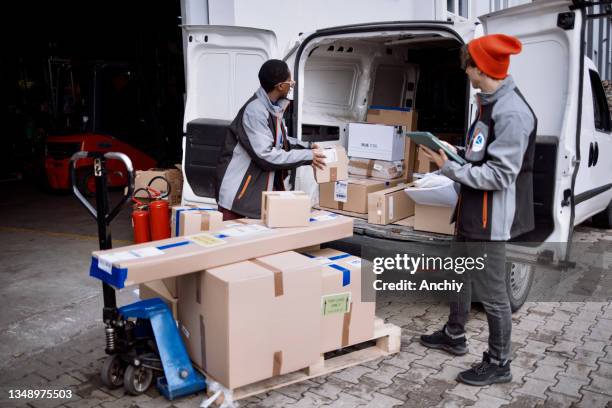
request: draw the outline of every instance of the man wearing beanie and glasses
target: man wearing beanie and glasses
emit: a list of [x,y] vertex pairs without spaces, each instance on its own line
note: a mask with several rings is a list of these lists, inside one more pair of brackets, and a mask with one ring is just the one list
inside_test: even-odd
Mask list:
[[426,153],[440,168],[441,173],[460,184],[461,188],[455,215],[457,234],[456,241],[468,249],[476,247],[480,256],[486,253],[485,270],[466,272],[462,277],[466,283],[462,292],[455,301],[451,301],[448,322],[442,329],[430,335],[422,335],[420,341],[425,346],[444,350],[456,355],[468,353],[465,331],[473,295],[483,304],[487,317],[489,332],[488,351],[484,352],[482,362],[459,374],[457,380],[471,385],[480,386],[511,381],[510,363],[511,327],[511,307],[507,292],[504,243],[534,229],[533,196],[533,168],[537,119],[534,113],[507,72],[511,55],[520,53],[522,46],[517,38],[500,34],[492,34],[471,41],[462,51],[462,62],[472,86],[481,91],[478,95],[478,118],[469,128],[464,149],[448,145],[466,159],[467,163],[463,166],[447,159],[442,149],[438,153],[424,147]]
[[262,191],[284,190],[289,171],[306,164],[323,169],[325,155],[311,142],[303,143],[288,135],[283,118],[284,111],[290,103],[292,91],[295,85],[288,66],[284,61],[272,59],[263,63],[258,75],[261,86],[240,110],[229,128],[217,167],[217,196],[219,208],[225,220],[247,217],[260,219]]

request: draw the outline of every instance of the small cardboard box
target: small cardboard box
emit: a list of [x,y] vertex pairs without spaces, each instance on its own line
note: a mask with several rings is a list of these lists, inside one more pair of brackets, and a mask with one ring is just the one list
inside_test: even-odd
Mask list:
[[[370,273],[362,275],[361,268],[361,259],[346,253],[332,249],[327,248],[317,251],[307,252],[306,255],[312,257],[324,265],[322,269],[323,291],[320,303],[321,337],[320,353],[323,353],[371,340],[374,334],[375,302],[376,293],[373,286],[374,275]],[[370,302],[363,301],[362,290],[367,291]],[[362,282],[362,277],[369,279]]]
[[415,204],[414,229],[417,230],[449,235],[454,235],[455,229],[455,224],[450,222],[454,209],[453,207],[445,207],[419,204]]
[[365,214],[368,212],[368,194],[380,190],[396,185],[403,180],[399,179],[386,181],[370,179],[350,178],[345,182],[338,182],[324,183],[319,185],[319,206],[321,207]]
[[262,219],[265,225],[272,228],[281,227],[293,227],[306,226],[309,224],[311,205],[310,196],[302,191],[264,191],[262,194],[262,204],[261,209]]
[[171,233],[173,237],[196,234],[203,231],[214,231],[223,227],[223,217],[222,213],[213,208],[205,207],[181,206],[173,206],[171,213]]
[[[177,310],[178,300],[176,295],[171,293],[165,283],[160,280],[148,282],[139,285],[139,295],[140,299],[145,300],[143,299],[159,298],[165,302],[168,306],[171,311],[173,316],[176,321],[177,319]],[[176,286],[175,288],[175,293],[176,293]]]
[[315,180],[320,183],[344,180],[348,179],[348,159],[345,148],[341,146],[332,146],[321,149],[326,156],[326,166],[322,169],[315,168]]
[[353,157],[391,161],[402,160],[404,156],[405,142],[405,136],[400,127],[385,125],[366,123],[348,123],[348,155]]
[[417,119],[417,112],[408,110],[410,108],[380,107],[370,107],[367,112],[367,122],[369,123],[402,126],[408,131],[416,129]]
[[371,193],[368,197],[368,222],[373,224],[386,225],[405,218],[414,215],[414,201],[404,192],[405,184],[400,185]]
[[203,232],[183,237],[176,237],[152,242],[93,252],[89,275],[118,288],[159,279],[169,278],[267,255],[323,243],[352,236],[353,232],[353,218],[322,211],[311,212],[309,226],[272,229],[264,226],[261,220],[251,219],[243,219],[224,222],[223,229],[215,232]]
[[321,327],[320,306],[322,287],[322,264],[301,254],[290,251],[211,269],[179,278],[179,326],[182,337],[192,361],[218,382],[228,388],[235,388],[279,375],[305,368],[319,360]]
[[351,158],[349,162],[349,174],[356,176],[380,179],[385,180],[392,180],[401,177],[404,173],[404,164],[403,160],[395,161],[387,161],[358,158]]
[[[145,188],[148,186],[160,192],[162,196],[168,195],[164,199],[168,201],[170,205],[177,205],[181,204],[182,194],[183,179],[181,170],[177,168],[167,169],[162,169],[154,168],[144,171],[136,171],[135,180],[135,191],[141,188]],[[135,194],[136,198],[146,201],[151,197],[144,191],[140,191]]]

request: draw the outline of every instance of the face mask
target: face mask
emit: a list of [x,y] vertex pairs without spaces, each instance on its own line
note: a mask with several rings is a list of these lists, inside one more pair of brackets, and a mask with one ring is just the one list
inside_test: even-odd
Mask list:
[[290,88],[285,98],[291,101],[293,101],[294,97],[294,87],[293,87],[291,88]]

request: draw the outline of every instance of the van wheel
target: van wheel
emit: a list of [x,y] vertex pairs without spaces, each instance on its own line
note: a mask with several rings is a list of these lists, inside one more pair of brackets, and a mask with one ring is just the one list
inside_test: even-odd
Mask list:
[[512,312],[518,311],[524,304],[527,298],[534,279],[534,269],[533,265],[514,262],[506,262],[506,284]]
[[597,214],[592,217],[593,225],[598,228],[607,229],[612,229],[612,200],[607,208],[603,211]]

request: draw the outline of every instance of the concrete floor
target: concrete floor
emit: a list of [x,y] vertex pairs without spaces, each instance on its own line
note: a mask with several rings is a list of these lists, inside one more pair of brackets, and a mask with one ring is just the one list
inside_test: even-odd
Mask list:
[[[24,182],[12,182],[4,184],[5,193],[0,199],[0,240],[3,244],[3,250],[0,256],[0,298],[4,306],[0,315],[0,368],[10,364],[15,358],[36,352],[69,339],[82,332],[101,324],[101,283],[88,276],[91,252],[98,249],[97,227],[95,222],[73,195],[67,192],[51,194],[45,193]],[[129,211],[126,207],[117,217],[112,226],[114,246],[128,245],[131,241],[131,232]],[[118,294],[119,304],[132,302],[137,297],[130,289]],[[112,193],[114,201],[119,199],[120,193]]]

